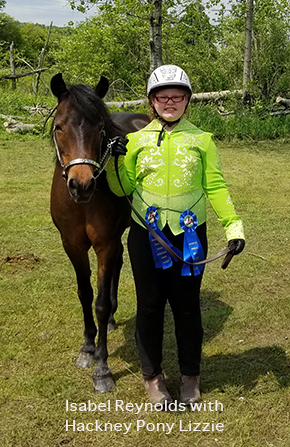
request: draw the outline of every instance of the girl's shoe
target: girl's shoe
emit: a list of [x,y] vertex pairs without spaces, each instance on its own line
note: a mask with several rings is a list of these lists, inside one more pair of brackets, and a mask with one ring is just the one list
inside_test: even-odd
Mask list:
[[187,405],[200,402],[201,401],[200,382],[200,375],[197,376],[193,376],[181,375],[180,382],[180,403]]
[[146,380],[144,382],[145,388],[148,394],[150,402],[153,404],[160,404],[164,405],[167,400],[167,403],[171,403],[172,399],[166,388],[165,381],[164,377],[162,373],[159,374],[152,379]]

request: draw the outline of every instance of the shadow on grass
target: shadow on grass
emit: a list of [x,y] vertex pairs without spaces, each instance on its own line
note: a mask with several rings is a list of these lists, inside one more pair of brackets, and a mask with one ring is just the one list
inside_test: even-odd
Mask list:
[[230,386],[241,387],[245,390],[251,390],[269,374],[273,374],[280,388],[286,387],[290,385],[290,374],[289,361],[284,350],[279,346],[256,347],[241,353],[233,354],[211,356],[203,358],[203,379],[202,384],[203,391],[207,392],[213,390],[218,390],[223,392],[226,386]]
[[[289,362],[284,350],[278,346],[268,346],[266,347],[258,347],[236,354],[219,354],[202,358],[202,388],[205,393],[216,389],[222,393],[227,386],[241,387],[245,390],[253,389],[261,378],[270,373],[274,374],[279,387],[285,387],[290,385],[290,373]],[[204,344],[210,342],[222,329],[229,316],[232,312],[232,308],[219,299],[219,294],[213,291],[203,291],[201,297],[204,333]],[[167,380],[169,390],[176,392],[179,373],[173,318],[171,311],[167,305],[165,316],[163,355],[163,367]],[[135,342],[135,316],[119,326],[123,328],[126,343],[111,355],[118,356],[128,364],[128,368],[114,375],[114,381],[133,372],[140,373],[140,365]]]

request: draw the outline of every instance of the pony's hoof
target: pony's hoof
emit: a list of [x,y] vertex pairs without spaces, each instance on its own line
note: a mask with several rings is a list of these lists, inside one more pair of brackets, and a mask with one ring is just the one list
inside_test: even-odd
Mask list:
[[105,393],[111,391],[115,388],[115,385],[111,375],[107,375],[109,376],[101,377],[93,377],[94,389],[96,392],[101,393]]
[[93,354],[86,352],[80,352],[77,360],[76,365],[77,367],[86,368],[92,367],[96,362],[96,360],[93,355]]

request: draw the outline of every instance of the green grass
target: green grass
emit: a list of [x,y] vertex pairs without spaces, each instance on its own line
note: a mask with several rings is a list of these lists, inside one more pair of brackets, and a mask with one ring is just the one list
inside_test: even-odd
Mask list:
[[[219,144],[223,170],[237,209],[243,217],[247,241],[245,251],[233,260],[227,270],[221,270],[219,260],[207,266],[202,289],[202,307],[205,332],[202,365],[202,388],[204,402],[221,402],[224,411],[172,412],[143,411],[136,415],[129,411],[114,411],[116,400],[139,404],[147,402],[134,341],[135,295],[127,251],[119,291],[119,307],[116,315],[118,327],[109,337],[109,362],[116,384],[116,391],[101,395],[94,394],[91,376],[94,369],[80,370],[74,365],[82,340],[82,314],[76,291],[74,272],[61,246],[59,235],[52,223],[49,212],[50,183],[53,171],[53,150],[47,140],[20,140],[0,141],[0,335],[1,339],[0,398],[1,411],[0,444],[4,447],[52,447],[64,445],[77,447],[110,446],[143,447],[157,444],[163,447],[171,445],[205,447],[288,447],[290,435],[289,416],[290,381],[290,322],[289,285],[290,274],[289,245],[290,143],[286,141],[236,142]],[[177,399],[178,370],[172,318],[169,310],[166,314],[164,354],[164,369],[171,394]],[[65,431],[65,420],[86,424],[94,421],[133,424],[127,435],[119,431]],[[209,207],[208,219],[210,254],[215,253],[225,245],[224,233]],[[91,401],[97,404],[111,402],[112,411],[82,412],[66,412],[65,401],[78,403]],[[224,423],[224,431],[179,431],[180,419],[185,430],[192,423]],[[136,430],[137,420],[144,420],[146,424],[176,424],[170,434],[160,431]],[[94,285],[96,281],[96,263],[91,253]]]

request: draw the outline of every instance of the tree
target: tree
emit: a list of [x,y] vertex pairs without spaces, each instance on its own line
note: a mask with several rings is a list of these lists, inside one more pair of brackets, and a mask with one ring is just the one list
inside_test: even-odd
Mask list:
[[22,40],[20,31],[16,21],[11,17],[5,14],[0,12],[0,44],[2,48],[3,49],[7,49],[13,40],[17,44],[21,43],[21,39]]
[[47,33],[47,28],[43,25],[36,24],[30,23],[19,23],[19,29],[21,33],[22,39],[21,45],[17,48],[20,53],[20,56],[33,66],[37,66],[39,55],[44,45],[46,39]]
[[162,57],[162,0],[148,0],[151,7],[149,15],[149,35],[150,57],[150,73],[155,69],[163,64]]
[[[218,26],[220,33],[220,41],[219,62],[227,83],[233,88],[241,88],[242,82],[245,89],[257,97],[259,96],[267,101],[278,93],[285,94],[289,89],[290,64],[289,55],[290,10],[287,6],[287,0],[256,0],[254,9],[252,35],[252,43],[248,42],[245,46],[245,23],[248,0],[237,0],[230,3],[230,12],[221,16]],[[248,38],[250,35],[250,28],[247,24]],[[251,79],[250,76],[250,66],[251,68]]]
[[[138,94],[143,96],[150,71],[164,62],[180,65],[187,71],[193,81],[195,91],[219,90],[220,78],[217,63],[217,49],[214,44],[215,34],[203,7],[201,1],[184,3],[182,8],[175,2],[168,0],[163,3],[162,18],[158,23],[162,25],[162,56],[160,46],[159,55],[153,64],[148,43],[148,17],[155,6],[144,0],[142,3],[131,0],[117,1],[98,7],[98,15],[79,24],[71,30],[72,36],[60,41],[59,49],[53,53],[58,63],[58,68],[65,73],[70,82],[81,81],[91,83],[95,81],[97,73],[105,75],[116,85],[116,81],[120,78]],[[213,83],[211,79],[211,73],[215,73]],[[69,67],[66,61],[70,59]],[[122,100],[131,99],[122,97]],[[75,55],[72,60],[71,54]]]
[[141,20],[148,20],[149,24],[149,38],[150,60],[150,71],[152,71],[163,63],[162,60],[162,0],[146,0],[138,2],[133,0],[115,1],[109,0],[104,5],[102,0],[70,0],[69,2],[72,8],[84,12],[93,5],[97,5],[100,10],[116,8],[122,14],[132,17],[138,18]]
[[244,99],[245,101],[248,95],[247,89],[250,82],[251,76],[251,64],[252,44],[252,40],[253,18],[253,0],[247,0],[246,20],[245,41],[244,65],[243,78],[243,89]]
[[[138,39],[133,44],[139,46],[140,38],[144,47],[143,51],[147,48],[149,60],[146,76],[158,66],[164,63],[178,63],[195,76],[198,91],[210,84],[209,58],[217,52],[214,44],[215,34],[207,16],[201,0],[190,1],[186,0],[181,1],[177,0],[124,0],[108,1],[102,6],[98,0],[75,0],[70,2],[73,7],[83,11],[93,4],[98,5],[98,17],[104,19],[105,15],[111,14],[111,22],[105,19],[107,26],[119,27],[118,21],[125,21],[131,32],[134,26],[138,27]],[[218,88],[219,75],[216,75],[212,88]],[[214,72],[217,74],[219,70],[216,65]]]
[[217,63],[218,53],[218,48],[216,44],[217,38],[217,34],[215,28],[210,22],[209,18],[201,1],[197,1],[184,3],[182,8],[176,3],[175,7],[170,10],[170,14],[165,15],[163,23],[163,58],[165,63],[174,63],[183,67],[190,77],[193,88],[195,92],[220,90],[227,86],[223,83],[220,69]]
[[57,62],[57,69],[63,72],[69,82],[83,82],[93,85],[101,74],[108,77],[112,83],[120,79],[140,96],[144,96],[149,63],[148,50],[146,43],[146,37],[145,23],[137,27],[138,19],[134,17],[130,18],[131,27],[128,23],[128,17],[115,14],[117,12],[113,9],[100,11],[99,16],[88,19],[71,30],[71,34],[60,40],[58,47],[52,54]]
[[9,47],[13,41],[16,49],[21,45],[22,40],[21,33],[17,24],[12,17],[0,12],[0,53],[1,67],[5,69],[5,68],[9,67]]
[[252,75],[256,89],[265,99],[274,98],[278,95],[288,95],[290,83],[290,49],[289,32],[285,26],[285,22],[275,17],[270,17],[263,19],[263,26],[261,23],[256,33],[252,61]]

